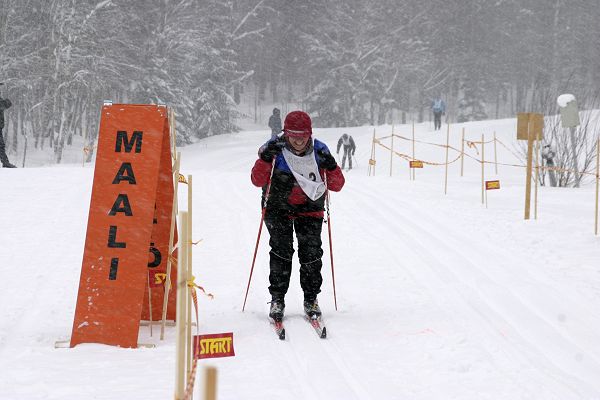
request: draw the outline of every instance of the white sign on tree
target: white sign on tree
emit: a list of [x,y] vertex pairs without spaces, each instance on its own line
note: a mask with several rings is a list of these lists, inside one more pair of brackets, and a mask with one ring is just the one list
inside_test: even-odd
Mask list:
[[573,167],[575,172],[575,187],[579,187],[581,176],[579,173],[576,141],[575,136],[575,129],[580,123],[578,108],[575,97],[571,94],[562,94],[557,99],[557,103],[560,108],[562,127],[570,129],[571,144],[572,144]]

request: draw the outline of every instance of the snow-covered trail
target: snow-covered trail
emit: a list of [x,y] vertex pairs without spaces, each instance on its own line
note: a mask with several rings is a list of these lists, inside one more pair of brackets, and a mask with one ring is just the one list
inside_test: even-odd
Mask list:
[[[324,344],[329,351],[321,354],[337,354],[338,375],[328,367],[319,374],[327,377],[329,390],[322,398],[354,398],[331,387],[348,385],[349,381],[361,381],[361,387],[351,389],[360,398],[381,398],[393,393],[408,393],[425,398],[444,394],[444,382],[456,381],[458,397],[480,396],[486,387],[495,386],[493,398],[531,396],[544,394],[543,398],[575,398],[592,396],[599,391],[595,376],[599,370],[597,342],[593,339],[600,326],[597,311],[586,305],[585,300],[557,285],[544,274],[529,273],[527,267],[535,262],[531,255],[520,251],[510,253],[481,239],[476,230],[486,230],[487,226],[465,226],[459,215],[450,216],[445,208],[423,207],[431,193],[408,189],[409,195],[385,178],[367,178],[363,167],[347,173],[348,184],[342,192],[333,194],[332,215],[340,311],[326,314],[331,340]],[[302,346],[303,359],[292,357],[293,363],[318,369],[332,363],[324,355],[320,363],[304,340],[300,344],[295,330],[299,322],[301,294],[297,288],[297,276],[293,276],[288,302],[288,335],[291,346]],[[268,236],[264,233],[250,296],[262,298],[262,304],[249,301],[249,313],[265,313],[268,298],[265,279],[268,274]],[[401,337],[427,337],[432,361],[444,353],[454,365],[446,365],[439,371],[431,364],[431,371],[423,370],[418,361],[413,360],[402,367],[408,353],[423,355],[423,343],[413,347]],[[320,301],[331,311],[333,306],[328,254],[326,249],[324,268],[325,281]],[[244,145],[240,154],[235,147],[227,152],[235,162],[223,167],[232,172],[239,164],[239,159],[247,159],[246,168],[253,163],[254,153],[249,157]],[[428,381],[431,388],[420,393],[421,388],[411,388],[415,382]],[[569,322],[579,328],[572,329],[560,321],[569,312]],[[414,326],[407,315],[413,315],[422,309]],[[481,382],[468,394],[471,379]],[[595,355],[583,356],[589,346],[595,348]],[[587,325],[595,327],[592,332],[578,329]],[[258,198],[258,189],[244,195]],[[248,269],[251,254],[241,264]],[[232,186],[240,183],[236,175],[231,180]],[[238,138],[238,143],[243,143],[247,136]],[[258,204],[254,216],[258,220]],[[329,140],[330,148],[336,142]]]
[[[395,161],[396,176],[389,178],[389,156],[378,154],[377,177],[366,177],[372,130],[365,128],[319,130],[316,136],[333,148],[342,132],[352,133],[357,141],[359,166],[346,174],[347,183],[342,192],[332,194],[331,216],[339,312],[334,310],[327,230],[324,225],[324,283],[319,298],[328,330],[328,339],[320,340],[302,316],[302,300],[296,260],[286,301],[286,342],[279,341],[268,324],[268,233],[263,232],[245,313],[241,311],[260,218],[260,189],[251,186],[249,175],[259,146],[267,136],[265,132],[246,132],[211,138],[182,149],[182,173],[194,175],[193,240],[203,239],[193,253],[196,282],[215,295],[214,301],[200,296],[201,333],[234,332],[236,357],[201,362],[219,367],[219,399],[558,399],[600,399],[600,276],[597,266],[600,249],[587,224],[590,188],[574,191],[541,189],[540,221],[522,222],[520,172],[502,169],[503,190],[490,194],[488,210],[478,204],[478,166],[468,163],[466,177],[458,180],[455,164],[447,197],[440,185],[443,170],[434,168],[418,171],[418,181],[410,182],[402,161]],[[142,327],[139,342],[158,344],[156,349],[117,349],[99,345],[81,345],[74,349],[53,349],[54,341],[69,337],[81,264],[92,169],[72,166],[55,168],[34,168],[0,173],[0,187],[6,188],[1,212],[0,269],[5,283],[0,295],[0,399],[162,399],[172,397],[174,346],[172,327],[163,343]],[[422,140],[441,142],[446,138],[419,125],[417,133]],[[511,122],[496,121],[471,128],[502,131]],[[417,149],[423,158],[440,161],[440,152],[423,146]],[[185,185],[180,190],[180,209],[186,209]]]

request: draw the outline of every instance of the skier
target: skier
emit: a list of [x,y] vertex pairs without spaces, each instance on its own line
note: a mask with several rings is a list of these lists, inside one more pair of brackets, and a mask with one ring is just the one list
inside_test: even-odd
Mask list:
[[268,125],[271,129],[271,139],[273,139],[277,137],[281,131],[282,129],[281,122],[280,111],[277,107],[273,109],[273,113],[270,117],[269,120]]
[[446,114],[445,113],[446,109],[446,105],[445,103],[441,98],[441,96],[440,96],[432,101],[432,110],[434,117],[434,130],[438,130],[441,129],[441,116]]
[[[6,154],[4,138],[2,133],[4,126],[4,110],[9,108],[13,105],[9,99],[3,99],[0,95],[0,160],[2,164],[3,168],[16,168],[16,166],[10,163],[8,158]],[[0,83],[0,86],[4,84]]]
[[[542,158],[545,162],[547,167],[553,168],[555,166],[554,159],[556,157],[556,153],[551,148],[550,144],[545,144],[542,150]],[[554,170],[550,169],[548,172],[550,181],[550,187],[557,187],[556,175]]]
[[262,198],[265,209],[264,221],[270,235],[270,261],[269,290],[271,297],[269,317],[277,322],[283,319],[285,304],[285,298],[289,285],[294,250],[293,245],[293,233],[295,229],[298,245],[298,256],[300,264],[300,282],[304,295],[304,311],[310,318],[318,318],[322,314],[317,299],[322,283],[321,269],[323,252],[321,238],[326,190],[340,191],[345,183],[344,175],[326,145],[318,140],[312,138],[311,119],[307,113],[300,111],[293,111],[286,115],[282,137],[271,139],[259,149],[259,158],[252,169],[251,180],[254,185],[262,188],[263,193]]
[[355,153],[356,147],[355,143],[352,137],[345,133],[338,140],[336,153],[339,155],[340,149],[343,143],[343,149],[344,151],[342,159],[342,171],[345,167],[345,163],[346,157],[348,157],[349,165],[349,170],[352,169],[352,157]]

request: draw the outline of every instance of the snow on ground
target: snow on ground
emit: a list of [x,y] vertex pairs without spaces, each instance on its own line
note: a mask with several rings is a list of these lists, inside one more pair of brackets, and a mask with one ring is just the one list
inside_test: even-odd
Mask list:
[[[500,179],[502,189],[488,192],[488,208],[481,204],[480,165],[467,158],[463,178],[458,161],[449,167],[448,194],[444,195],[444,167],[425,166],[411,182],[407,162],[395,157],[391,178],[389,153],[378,147],[376,177],[366,176],[373,128],[315,129],[315,136],[334,148],[341,133],[348,132],[357,140],[357,167],[346,173],[346,188],[332,195],[332,226],[339,311],[335,311],[325,228],[324,282],[320,300],[329,332],[328,340],[319,340],[301,315],[302,295],[295,261],[286,310],[287,341],[279,341],[267,323],[268,235],[264,231],[245,313],[241,311],[260,215],[260,190],[252,186],[248,176],[259,146],[270,135],[265,131],[250,131],[210,138],[182,149],[182,173],[194,175],[194,240],[204,239],[194,252],[195,280],[215,295],[214,301],[200,296],[202,333],[234,332],[235,357],[200,362],[218,367],[218,399],[600,399],[600,278],[598,237],[593,235],[594,185],[579,189],[539,188],[538,220],[523,221],[524,170],[500,165],[498,176],[488,164],[486,179]],[[81,266],[93,168],[75,164],[0,171],[1,202],[0,213],[0,270],[3,284],[0,293],[0,399],[172,399],[174,376],[174,328],[169,328],[164,343],[141,327],[140,342],[158,344],[155,349],[122,349],[89,343],[72,349],[54,349],[54,341],[69,339]],[[462,126],[469,140],[491,139],[493,132],[513,150],[515,146],[515,120],[498,120],[451,126],[451,144],[459,149]],[[445,143],[446,125],[438,132],[428,123],[416,125],[417,140]],[[433,162],[444,162],[443,148],[418,144],[416,157]],[[497,147],[500,162],[518,163],[508,149]],[[395,149],[410,154],[409,142],[395,140]],[[395,133],[410,137],[411,126],[394,126]],[[377,127],[377,136],[390,135],[391,127]],[[486,146],[486,159],[494,153]]]

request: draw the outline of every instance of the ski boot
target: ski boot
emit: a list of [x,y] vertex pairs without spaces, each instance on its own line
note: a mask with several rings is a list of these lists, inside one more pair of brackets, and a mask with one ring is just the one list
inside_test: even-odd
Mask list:
[[270,304],[270,306],[269,317],[275,321],[282,321],[284,315],[285,305],[283,301],[279,300],[272,300]]
[[310,318],[320,318],[322,314],[321,310],[318,304],[318,302],[315,298],[315,300],[305,300],[303,306],[304,304],[304,311],[306,315]]

